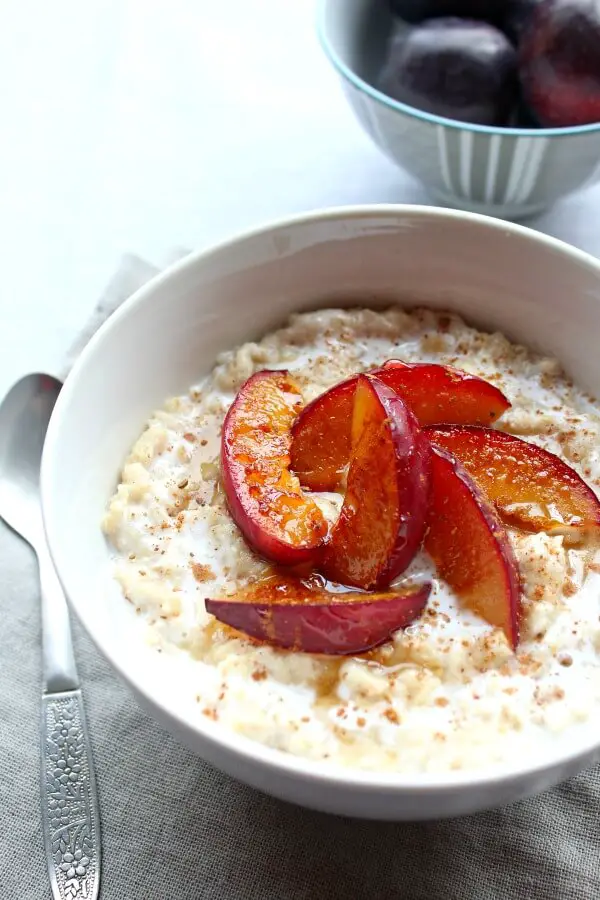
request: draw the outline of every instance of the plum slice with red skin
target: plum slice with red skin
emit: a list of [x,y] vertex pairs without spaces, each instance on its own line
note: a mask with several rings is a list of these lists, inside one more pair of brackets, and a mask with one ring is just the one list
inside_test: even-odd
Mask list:
[[331,530],[319,567],[330,580],[368,590],[385,588],[408,566],[419,548],[424,534],[429,498],[431,447],[416,419],[402,399],[389,387],[376,377],[360,375],[357,380],[353,406],[351,429],[352,451],[343,505],[338,519]]
[[287,371],[261,371],[250,377],[240,389],[225,418],[221,439],[221,469],[223,485],[232,517],[253,549],[264,557],[284,565],[294,565],[316,560],[328,531],[327,522],[317,504],[302,489],[297,478],[290,470],[291,426],[303,402],[299,388]]
[[397,631],[413,622],[424,611],[431,588],[429,583],[411,586],[403,586],[383,593],[333,592],[323,587],[308,584],[291,575],[287,577],[273,576],[239,591],[230,599],[205,599],[206,610],[220,621],[256,639],[281,648],[312,653],[337,655],[360,653],[384,643]]
[[[398,360],[390,360],[371,373],[402,397],[422,426],[440,423],[475,424],[488,425],[494,423],[511,405],[500,390],[479,377],[443,365],[424,363],[408,364]],[[292,428],[291,465],[303,485],[313,490],[328,491],[336,490],[343,480],[351,451],[351,431],[350,426],[354,396],[358,375],[334,386],[307,405],[297,418]]]
[[459,597],[464,605],[480,616],[491,625],[502,629],[513,650],[518,644],[521,597],[519,570],[507,533],[494,507],[458,460],[446,450],[435,447],[432,457],[431,495],[427,533],[423,544],[435,563],[439,574]]
[[569,541],[576,541],[591,533],[600,534],[600,501],[594,492],[568,464],[551,452],[508,433],[484,427],[462,426],[437,426],[425,430],[433,444],[452,453],[476,482],[490,502],[494,504],[505,523],[533,532],[563,533]]

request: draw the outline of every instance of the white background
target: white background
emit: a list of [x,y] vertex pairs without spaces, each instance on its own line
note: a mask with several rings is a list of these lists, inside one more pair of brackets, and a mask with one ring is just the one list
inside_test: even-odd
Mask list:
[[[251,225],[288,213],[322,206],[366,202],[429,202],[421,188],[378,153],[356,124],[314,36],[312,0],[12,0],[0,5],[0,392],[27,370],[59,370],[61,358],[126,250],[160,263],[174,246],[199,248]],[[600,255],[600,187],[563,202],[532,225]]]

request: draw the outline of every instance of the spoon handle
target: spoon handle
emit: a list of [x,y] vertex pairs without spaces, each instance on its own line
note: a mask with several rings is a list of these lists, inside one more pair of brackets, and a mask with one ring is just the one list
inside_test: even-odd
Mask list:
[[80,686],[73,652],[69,614],[63,590],[52,561],[46,542],[41,540],[36,547],[38,561],[41,592],[43,666],[44,691],[50,694],[74,690]]
[[44,694],[42,698],[42,779],[41,790],[43,832],[53,900],[96,900],[99,891],[101,854],[99,809],[90,743],[88,737],[81,691],[77,689],[53,694]]

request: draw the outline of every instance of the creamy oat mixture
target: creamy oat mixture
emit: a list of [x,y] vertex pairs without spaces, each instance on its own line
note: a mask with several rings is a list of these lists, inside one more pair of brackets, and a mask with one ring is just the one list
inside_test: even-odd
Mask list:
[[244,639],[205,613],[204,598],[227,595],[266,572],[267,564],[251,552],[229,515],[219,480],[220,429],[225,414],[242,382],[262,368],[289,368],[302,387],[307,401],[340,380],[391,358],[448,364],[482,376],[500,388],[513,404],[497,425],[561,456],[598,492],[600,485],[600,410],[565,378],[556,362],[536,355],[496,334],[485,334],[467,326],[459,318],[426,311],[392,311],[330,310],[294,316],[287,327],[220,357],[210,378],[155,413],[127,459],[102,525],[114,551],[114,571],[125,596],[145,620],[148,638],[158,650],[189,658],[189,677],[180,688],[196,696],[198,712],[259,742],[298,755],[364,769],[409,772],[480,768],[532,752],[541,742],[565,740],[600,711],[600,558],[592,548],[568,548],[560,535],[510,533],[524,584],[521,642],[515,656],[502,635],[461,607],[422,553],[407,573],[418,580],[433,579],[434,588],[425,615],[385,647],[363,657],[332,658],[279,650]]

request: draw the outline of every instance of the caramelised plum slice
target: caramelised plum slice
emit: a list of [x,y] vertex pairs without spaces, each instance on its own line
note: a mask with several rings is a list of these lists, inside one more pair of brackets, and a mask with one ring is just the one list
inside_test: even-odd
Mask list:
[[316,491],[336,491],[342,482],[351,452],[351,426],[353,405],[358,375],[334,386],[319,396],[304,408],[292,426],[292,441],[290,451],[291,467],[302,485]]
[[502,629],[513,650],[517,646],[519,634],[520,600],[520,583],[517,563],[507,534],[493,506],[456,458],[444,450],[435,448],[432,459],[431,498],[427,530],[424,546],[436,564],[439,573],[467,607],[479,615],[491,625]]
[[589,532],[600,533],[600,502],[592,490],[569,465],[555,455],[537,446],[507,433],[483,427],[444,426],[427,429],[427,434],[434,445],[449,451],[459,460],[487,497],[497,508],[504,521],[526,530],[565,534],[567,539],[577,540]]
[[352,415],[352,450],[344,501],[339,518],[333,527],[319,568],[333,581],[370,590],[387,586],[407,567],[421,544],[425,527],[428,503],[431,448],[416,419],[402,399],[389,387],[374,377],[360,375],[357,380]]
[[205,601],[206,610],[220,621],[241,631],[254,638],[282,648],[321,654],[348,654],[366,651],[388,640],[395,631],[408,625],[424,610],[431,588],[430,583],[414,586],[404,586],[384,593],[336,592],[305,582],[292,576],[288,578],[274,576],[247,588],[230,598]]
[[[442,365],[425,363],[409,364],[396,360],[390,360],[372,373],[382,382],[393,389],[406,403],[422,425],[442,423],[492,424],[511,406],[501,391],[481,378]],[[336,385],[318,397],[301,412],[292,428],[291,464],[301,483],[314,490],[335,490],[342,480],[351,452],[351,421],[357,375]]]
[[291,565],[313,561],[321,548],[328,529],[326,520],[316,503],[302,491],[297,477],[289,471],[290,458],[291,426],[302,404],[301,392],[287,371],[261,371],[250,377],[241,388],[229,410],[223,425],[221,444],[221,461],[222,479],[231,515],[253,549],[265,557],[285,565]]
[[387,360],[376,374],[378,378],[391,387],[405,400],[422,426],[440,423],[471,424],[493,424],[510,406],[509,401],[499,389],[478,376],[445,365],[426,363],[408,364],[398,360]]

